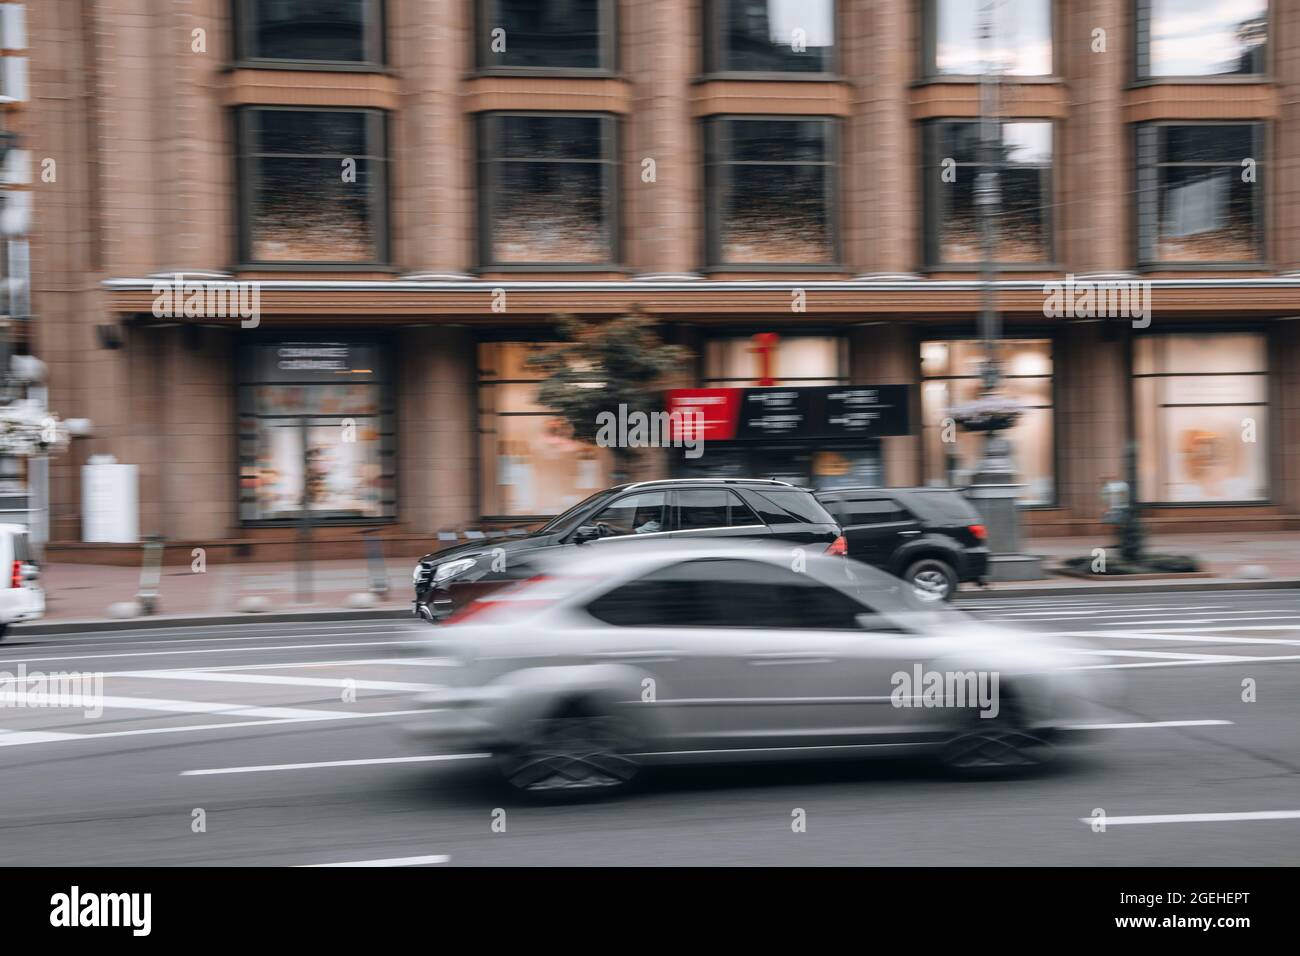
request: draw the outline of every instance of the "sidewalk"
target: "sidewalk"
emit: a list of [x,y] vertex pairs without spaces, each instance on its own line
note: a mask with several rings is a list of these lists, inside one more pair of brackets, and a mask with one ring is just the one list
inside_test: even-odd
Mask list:
[[[369,570],[364,561],[319,561],[311,567],[310,592],[301,593],[297,565],[288,562],[209,566],[205,573],[194,573],[184,566],[163,568],[155,620],[183,616],[203,619],[233,617],[254,621],[264,614],[348,612],[352,595],[370,590]],[[1137,581],[1120,578],[1078,578],[1053,574],[1040,581],[999,583],[983,590],[963,588],[963,596],[995,596],[1021,592],[1052,593],[1118,589],[1209,589],[1228,586],[1275,587],[1288,582],[1300,587],[1300,536],[1290,533],[1218,534],[1151,536],[1149,550],[1194,554],[1213,576]],[[41,625],[62,622],[111,620],[110,605],[134,600],[139,584],[139,569],[94,565],[61,563],[46,566],[42,578],[47,598],[47,613],[42,622],[15,626],[15,632],[46,630]],[[367,609],[371,613],[400,613],[410,611],[412,560],[387,561],[389,593]],[[1102,543],[1095,537],[1081,538],[1044,538],[1031,541],[1027,550],[1046,557],[1045,568],[1051,570],[1065,557],[1088,554]],[[249,598],[262,599],[263,614],[245,612]],[[1267,569],[1263,578],[1242,572],[1248,565]]]

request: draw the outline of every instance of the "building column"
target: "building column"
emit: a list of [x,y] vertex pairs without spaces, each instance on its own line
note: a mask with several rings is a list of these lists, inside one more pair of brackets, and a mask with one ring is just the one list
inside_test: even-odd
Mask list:
[[903,384],[912,386],[912,405],[909,416],[912,434],[882,438],[883,480],[886,487],[917,486],[921,481],[921,432],[919,386],[919,357],[912,327],[896,323],[871,323],[852,327],[850,331],[850,377],[853,384],[889,385]]

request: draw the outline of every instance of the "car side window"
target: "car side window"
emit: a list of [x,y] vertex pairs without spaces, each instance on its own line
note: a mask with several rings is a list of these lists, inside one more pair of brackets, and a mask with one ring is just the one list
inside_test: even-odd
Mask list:
[[664,511],[666,496],[664,491],[647,491],[622,497],[598,513],[589,523],[606,525],[609,530],[605,537],[615,537],[639,534],[647,534],[666,530]]
[[839,504],[839,510],[846,525],[854,525],[877,524],[910,520],[910,515],[892,499],[883,498],[844,499]]
[[725,488],[691,488],[677,490],[678,530],[692,530],[743,526],[761,523],[750,508],[733,492]]

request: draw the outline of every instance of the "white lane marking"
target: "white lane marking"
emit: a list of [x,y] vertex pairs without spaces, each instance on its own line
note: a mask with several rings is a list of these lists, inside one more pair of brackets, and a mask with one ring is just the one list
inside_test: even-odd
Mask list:
[[50,739],[31,739],[19,741],[25,744],[53,742],[83,742],[109,738],[238,729],[253,727],[277,726],[311,722],[324,722],[384,718],[417,714],[429,714],[428,708],[409,709],[377,712],[349,713],[344,712],[332,713],[320,712],[319,716],[230,722],[209,724],[146,728],[83,734],[62,733],[56,737],[49,735]]
[[16,731],[0,729],[0,747],[36,743],[54,742],[59,740],[75,738],[79,735],[56,732],[38,731]]
[[202,776],[324,768],[365,766],[372,765],[429,762],[436,762],[486,758],[492,756],[487,753],[468,753],[466,754],[454,754],[355,759],[345,760],[268,765],[189,770],[180,772],[179,776]]
[[1235,722],[1229,720],[1208,719],[1204,720],[1186,720],[1135,722],[1127,722],[1065,725],[1062,729],[1069,730],[1108,730],[1131,729],[1149,729],[1183,727],[1231,725]]
[[[213,714],[278,719],[313,717],[324,712],[315,709],[284,707],[265,707],[231,703],[107,695],[94,698],[94,702],[107,709],[120,709],[185,713]],[[27,690],[19,691],[12,689],[0,690],[0,704],[20,704],[27,707],[58,706],[61,700],[60,694]]]
[[1091,825],[1101,821],[1107,826],[1164,823],[1236,822],[1266,820],[1300,819],[1300,810],[1287,810],[1283,811],[1260,811],[1238,812],[1170,814],[1105,817],[1090,817],[1078,818],[1080,822]]
[[[109,658],[147,657],[207,654],[232,654],[232,648],[207,648],[203,649],[69,655],[63,656],[18,658],[7,660],[0,660],[0,664],[28,664],[55,661],[100,659]],[[373,641],[280,645],[265,647],[247,647],[238,649],[244,653],[282,651],[305,649],[328,649],[350,647],[383,646],[421,646],[427,644],[428,640],[402,640],[400,641]],[[291,661],[282,666],[293,666]]]
[[[1188,627],[1213,624],[1217,621],[1226,620],[1243,621],[1252,620],[1293,620],[1300,621],[1300,615],[1295,614],[1273,615],[1235,615],[1200,618],[1180,618],[1165,620],[1153,620],[1145,618],[1126,620],[1106,620],[1098,622],[1104,626],[1140,626],[1148,624],[1156,625],[1160,630],[1171,630],[1173,625],[1180,627]],[[1252,625],[1238,628],[1239,630],[1253,629]],[[1293,629],[1300,630],[1300,622]]]
[[450,861],[450,855],[428,855],[410,857],[379,859],[359,861],[310,864],[300,864],[298,868],[330,868],[353,867],[386,867],[417,866],[433,864],[442,864]]
[[1128,657],[1204,661],[1235,661],[1241,659],[1241,655],[1229,655],[1186,652],[1164,652],[1144,650],[1122,649],[1106,649],[1080,648],[1071,650],[1075,653],[1108,657]]
[[1182,614],[1194,610],[1227,610],[1221,606],[1170,606],[1152,607],[1128,607],[1104,609],[1096,609],[1019,611],[1000,615],[1007,618],[1020,617],[1064,617],[1118,615],[1141,613],[1156,615]]
[[[384,658],[344,658],[316,661],[296,661],[288,663],[271,663],[220,665],[188,669],[204,672],[287,669],[311,667],[338,667],[393,664],[401,666],[450,667],[460,666],[458,661],[450,658],[424,657],[386,657]],[[163,673],[166,669],[155,669],[158,673]]]
[[1246,662],[1255,664],[1277,662],[1288,662],[1300,660],[1300,655],[1268,655],[1266,656],[1242,656],[1217,660],[1198,660],[1158,661],[1134,663],[1115,663],[1091,665],[1080,665],[1066,669],[1073,670],[1104,669],[1128,669],[1193,666],[1211,666]]
[[[430,625],[412,625],[404,621],[394,621],[395,626],[372,623],[305,630],[288,628],[271,633],[249,636],[206,636],[199,627],[157,628],[104,632],[77,632],[59,637],[74,637],[78,640],[42,642],[39,646],[54,649],[64,649],[83,646],[104,647],[188,643],[228,643],[341,636],[352,634],[365,637],[368,632],[389,631],[426,632]],[[134,634],[154,636],[172,634],[173,636],[155,640],[121,639]],[[243,629],[246,625],[229,625],[229,627]],[[214,627],[207,631],[214,635],[219,633]]]
[[1052,634],[1056,636],[1134,640],[1166,641],[1176,643],[1190,643],[1265,645],[1300,646],[1300,640],[1279,638],[1252,638],[1223,636],[1213,637],[1174,633],[1155,633],[1147,631],[1056,631]]
[[151,671],[127,671],[108,673],[105,677],[125,677],[168,680],[221,682],[245,684],[285,685],[340,688],[349,687],[362,690],[425,691],[436,689],[442,685],[347,678],[319,678],[282,675],[248,674],[225,672],[185,670],[155,670]]

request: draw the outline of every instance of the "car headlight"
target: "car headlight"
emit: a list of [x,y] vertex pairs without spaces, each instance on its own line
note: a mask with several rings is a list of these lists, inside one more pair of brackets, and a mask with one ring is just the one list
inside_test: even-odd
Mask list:
[[426,571],[426,569],[423,564],[417,563],[413,571],[412,580],[414,585],[419,585]]
[[441,565],[435,570],[434,583],[441,583],[466,571],[475,566],[476,560],[472,558],[465,558],[452,561]]

